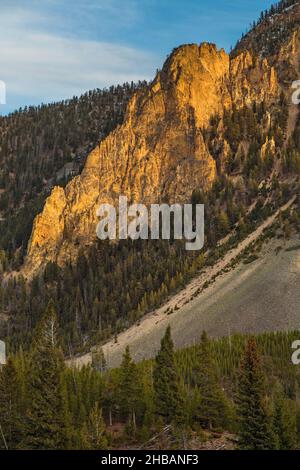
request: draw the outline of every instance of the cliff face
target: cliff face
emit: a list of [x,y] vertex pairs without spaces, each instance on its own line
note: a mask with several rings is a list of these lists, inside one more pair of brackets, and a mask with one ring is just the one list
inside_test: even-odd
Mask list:
[[28,254],[25,265],[25,274],[30,274],[52,260],[62,264],[67,260],[75,258],[80,248],[92,243],[96,238],[96,210],[101,202],[113,202],[121,195],[127,195],[129,201],[137,201],[145,203],[168,201],[188,202],[194,187],[209,189],[216,176],[216,163],[204,141],[203,130],[209,126],[210,118],[217,115],[221,118],[224,110],[264,100],[269,103],[277,99],[280,92],[275,68],[271,67],[266,59],[254,60],[249,52],[243,52],[231,60],[224,50],[218,51],[214,45],[204,43],[199,46],[195,44],[183,46],[173,51],[152,83],[145,91],[136,93],[129,103],[124,122],[94,149],[89,156],[82,174],[71,181],[65,189],[55,188],[46,202],[43,212],[36,217],[28,249]]

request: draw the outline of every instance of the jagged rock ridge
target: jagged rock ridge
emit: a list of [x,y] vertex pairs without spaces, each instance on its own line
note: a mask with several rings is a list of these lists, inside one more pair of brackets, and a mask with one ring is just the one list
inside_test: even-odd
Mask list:
[[120,194],[127,195],[130,201],[153,202],[189,200],[193,187],[208,189],[217,175],[216,164],[203,137],[203,131],[209,124],[211,117],[217,115],[222,117],[224,110],[264,101],[270,105],[278,100],[282,89],[278,76],[282,61],[286,61],[285,53],[281,58],[281,62],[272,66],[267,59],[254,57],[249,51],[243,51],[231,59],[224,50],[219,50],[212,44],[203,43],[199,46],[195,44],[182,46],[174,50],[150,86],[144,91],[136,93],[129,103],[124,123],[114,131],[91,152],[81,175],[73,179],[64,189],[56,187],[46,202],[43,212],[36,217],[28,249],[28,254],[25,266],[25,273],[29,274],[43,266],[49,261],[61,263],[75,259],[80,248],[94,242],[96,238],[96,210],[101,202],[114,202]]

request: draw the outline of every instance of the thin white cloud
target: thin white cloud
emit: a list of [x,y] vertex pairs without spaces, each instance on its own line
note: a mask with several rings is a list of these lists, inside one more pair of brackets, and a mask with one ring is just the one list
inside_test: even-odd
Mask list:
[[1,15],[0,44],[0,79],[6,81],[7,91],[7,106],[18,96],[25,99],[36,100],[45,102],[69,97],[75,94],[79,94],[89,89],[108,86],[127,81],[152,78],[158,59],[154,55],[144,51],[122,45],[61,36],[57,34],[44,32],[45,17],[35,13],[18,9],[13,11],[4,11]]

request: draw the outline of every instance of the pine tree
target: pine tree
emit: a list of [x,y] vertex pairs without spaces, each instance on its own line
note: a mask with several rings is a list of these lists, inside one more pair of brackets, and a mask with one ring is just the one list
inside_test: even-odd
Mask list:
[[274,435],[271,420],[266,405],[266,394],[264,377],[255,339],[251,337],[248,341],[242,362],[239,379],[238,400],[239,432],[239,448],[246,450],[262,450],[273,449],[275,446]]
[[164,336],[161,341],[161,347],[155,359],[154,369],[153,373],[155,400],[157,414],[162,416],[168,424],[169,423],[174,422],[179,424],[182,423],[184,410],[183,409],[183,400],[180,394],[178,377],[175,365],[174,354],[174,345],[171,336],[171,329],[168,325]]
[[199,401],[196,407],[195,414],[195,419],[204,427],[209,429],[223,427],[228,424],[229,416],[229,406],[225,396],[219,384],[216,364],[213,357],[209,340],[206,333],[203,332],[197,353],[196,364],[193,373],[194,382],[199,392]]
[[276,436],[277,445],[277,449],[282,450],[295,450],[297,445],[297,433],[296,416],[292,407],[292,403],[287,400],[284,400],[283,394],[279,394],[275,399],[274,425],[274,429]]
[[6,365],[3,368],[0,373],[0,427],[1,425],[0,434],[0,449],[16,449],[20,441],[22,429],[19,403],[20,397],[20,388],[15,367],[11,358],[9,358]]
[[104,421],[102,415],[102,411],[100,407],[98,401],[92,409],[89,416],[87,424],[84,426],[82,434],[83,434],[82,442],[83,444],[83,448],[87,450],[106,450],[108,447],[108,441],[106,435],[106,430]]
[[221,211],[218,217],[218,234],[220,237],[224,236],[228,233],[230,226],[230,224],[228,216],[226,212],[222,211]]
[[63,392],[62,375],[64,371],[64,364],[63,357],[58,345],[57,318],[53,304],[49,303],[48,307],[44,316],[37,328],[35,336],[28,381],[29,401],[29,407],[26,418],[25,428],[25,432],[23,440],[23,448],[32,449],[62,449],[68,446],[67,430],[66,428],[67,416],[66,405]]
[[132,426],[135,431],[136,428],[136,417],[141,401],[141,383],[138,371],[136,365],[132,359],[130,353],[129,345],[127,346],[124,353],[123,358],[121,365],[120,372],[119,401],[122,414],[126,417],[128,421]]
[[92,350],[91,355],[92,353],[92,365],[93,369],[97,370],[102,373],[103,373],[106,371],[107,367],[106,359],[102,348],[98,349],[99,348]]

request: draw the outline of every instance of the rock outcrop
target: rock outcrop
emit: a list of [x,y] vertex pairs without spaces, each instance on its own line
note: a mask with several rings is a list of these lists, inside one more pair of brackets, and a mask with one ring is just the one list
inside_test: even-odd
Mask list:
[[267,59],[254,59],[249,52],[243,52],[231,60],[228,54],[211,44],[204,43],[199,46],[195,44],[182,46],[174,50],[150,86],[144,91],[136,93],[129,103],[124,123],[114,131],[91,152],[81,175],[74,178],[65,188],[54,188],[41,214],[36,217],[28,248],[24,271],[28,276],[50,261],[61,263],[76,259],[79,249],[96,241],[96,210],[100,203],[116,201],[120,195],[127,195],[129,202],[136,201],[145,203],[178,202],[188,201],[194,188],[209,189],[216,176],[216,163],[204,138],[203,130],[208,127],[211,117],[218,115],[222,120],[223,110],[256,102],[276,100],[280,92],[275,69],[269,65]]

